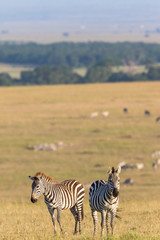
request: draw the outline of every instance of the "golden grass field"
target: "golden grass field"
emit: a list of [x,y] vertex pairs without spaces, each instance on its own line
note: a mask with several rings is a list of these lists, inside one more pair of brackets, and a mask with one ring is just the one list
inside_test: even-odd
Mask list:
[[[84,206],[85,216],[82,226],[82,236],[73,236],[74,220],[69,210],[62,211],[62,224],[66,235],[54,236],[51,219],[42,196],[36,204],[30,203],[31,183],[28,177],[38,171],[43,172],[59,181],[74,178],[86,185],[98,179],[107,179],[107,170],[109,166],[115,166],[122,161],[135,164],[140,162],[144,164],[144,169],[140,171],[136,169],[122,170],[121,175],[120,204],[119,204],[121,220],[116,219],[114,236],[109,238],[114,240],[143,239],[147,240],[154,239],[160,239],[160,169],[152,171],[152,163],[156,160],[151,157],[152,152],[160,149],[160,123],[155,122],[156,117],[160,115],[160,82],[95,84],[76,85],[17,87],[0,87],[0,94],[0,193],[0,239],[7,240],[41,240],[64,239],[92,239],[93,225],[88,202],[88,187],[86,191]],[[36,151],[28,150],[28,146],[43,143],[52,143],[62,141],[67,144],[72,144],[54,152]],[[106,119],[100,115],[93,119],[89,118],[92,112],[100,112],[109,111],[109,115]],[[134,182],[133,186],[124,186],[123,181],[129,177],[133,178]],[[151,111],[151,116],[144,116],[144,109]],[[128,107],[128,114],[123,113],[123,107]],[[100,215],[99,218],[99,231],[97,239],[100,235]]]

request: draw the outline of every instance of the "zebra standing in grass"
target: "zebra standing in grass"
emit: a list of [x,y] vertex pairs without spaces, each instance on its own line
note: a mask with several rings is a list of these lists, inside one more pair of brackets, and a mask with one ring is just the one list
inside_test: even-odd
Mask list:
[[83,219],[83,201],[85,193],[85,191],[83,185],[75,180],[67,180],[60,183],[58,183],[52,178],[48,176],[41,172],[37,172],[34,177],[29,176],[29,178],[33,181],[32,185],[32,189],[31,200],[34,204],[43,193],[44,197],[44,200],[48,208],[49,212],[51,215],[52,220],[54,228],[54,232],[56,235],[56,228],[54,211],[57,210],[57,220],[59,224],[61,232],[63,232],[61,224],[60,215],[61,217],[61,212],[63,209],[67,209],[69,208],[75,219],[75,227],[74,234],[78,233],[77,229],[77,225],[79,221],[79,233],[81,233],[81,222]]
[[107,229],[107,235],[109,231],[109,216],[111,216],[111,223],[112,235],[113,233],[114,221],[119,203],[119,196],[120,182],[119,173],[121,172],[121,168],[119,166],[117,170],[115,170],[113,166],[111,171],[110,169],[108,173],[109,173],[108,182],[106,182],[103,180],[99,180],[94,182],[91,186],[89,192],[89,201],[91,209],[92,217],[93,217],[94,229],[94,235],[96,234],[97,230],[97,222],[98,224],[97,212],[101,212],[101,236],[103,236],[103,231],[105,224]]

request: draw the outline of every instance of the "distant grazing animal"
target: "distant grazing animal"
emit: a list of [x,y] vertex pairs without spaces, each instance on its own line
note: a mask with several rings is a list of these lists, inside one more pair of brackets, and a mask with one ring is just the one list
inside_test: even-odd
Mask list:
[[160,165],[160,158],[158,159],[157,160],[157,165]]
[[150,116],[150,112],[147,110],[145,110],[144,113],[145,115]]
[[94,112],[92,113],[91,113],[90,117],[93,118],[98,117],[99,113],[98,112]]
[[122,168],[122,167],[126,165],[126,162],[124,161],[121,162],[117,165]]
[[144,164],[142,163],[136,163],[136,166],[138,170],[142,170],[144,168]]
[[122,169],[130,169],[128,168],[133,169],[135,166],[132,164],[124,164],[126,165],[122,165],[121,168]]
[[132,185],[134,181],[133,180],[132,178],[127,178],[123,183],[123,184],[128,185]]
[[152,153],[152,158],[159,157],[160,155],[160,150],[157,150]]
[[123,111],[124,113],[128,113],[128,109],[126,108],[124,108]]
[[158,167],[157,163],[153,163],[152,165],[152,169],[155,171],[156,171]]
[[33,181],[32,186],[31,200],[33,203],[37,202],[38,198],[43,194],[44,196],[44,200],[47,206],[52,219],[53,224],[54,228],[54,232],[56,235],[56,228],[54,211],[57,210],[57,220],[59,224],[61,232],[63,231],[62,229],[60,215],[61,217],[61,212],[63,209],[67,209],[69,208],[75,219],[75,227],[74,234],[78,233],[77,229],[77,225],[79,221],[79,233],[81,233],[81,222],[83,219],[83,201],[85,193],[85,191],[83,185],[75,180],[67,180],[60,183],[58,183],[53,179],[50,177],[41,172],[37,172],[34,177],[29,176],[29,178]]
[[102,114],[103,117],[105,117],[109,116],[109,112],[107,111],[103,111]]
[[101,212],[101,236],[103,236],[103,230],[106,225],[107,229],[107,235],[109,231],[109,216],[111,216],[111,227],[112,233],[113,235],[114,222],[114,218],[115,218],[119,203],[119,196],[120,182],[119,173],[121,172],[121,168],[119,166],[116,171],[113,166],[111,171],[110,169],[108,173],[109,173],[108,182],[107,182],[103,180],[98,180],[92,183],[89,190],[89,202],[91,209],[94,226],[94,235],[96,234],[97,230],[97,222],[98,224],[97,212]]
[[160,120],[160,116],[156,118],[156,122],[159,122]]

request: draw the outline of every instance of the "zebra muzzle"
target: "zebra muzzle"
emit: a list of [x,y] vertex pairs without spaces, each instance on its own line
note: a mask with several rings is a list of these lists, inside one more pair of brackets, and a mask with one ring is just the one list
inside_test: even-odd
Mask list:
[[117,188],[114,188],[113,192],[113,196],[116,197],[119,195],[119,192]]
[[32,197],[31,198],[31,202],[33,203],[37,202],[37,199],[36,199]]

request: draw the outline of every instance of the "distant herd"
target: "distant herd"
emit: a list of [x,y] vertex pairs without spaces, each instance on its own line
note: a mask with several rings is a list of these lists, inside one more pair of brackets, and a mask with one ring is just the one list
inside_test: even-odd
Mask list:
[[[144,113],[144,115],[148,116],[152,115],[151,114],[149,110],[145,110]],[[128,108],[123,108],[123,112],[126,113],[128,113]],[[155,121],[157,122],[160,121],[160,116],[158,116]]]
[[[99,112],[93,112],[90,114],[90,118],[95,118],[99,116]],[[109,115],[109,111],[104,111],[100,113],[102,114],[101,115],[104,117],[108,117]],[[146,116],[150,116],[151,114],[152,113],[148,110],[144,110],[144,115]],[[128,110],[128,108],[123,108],[123,111],[126,115],[129,111]],[[158,116],[155,121],[158,122],[160,121],[160,116]]]

